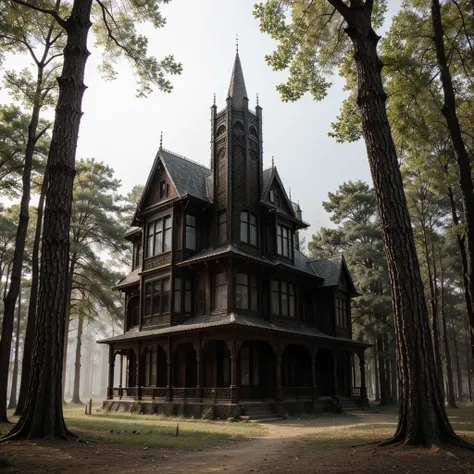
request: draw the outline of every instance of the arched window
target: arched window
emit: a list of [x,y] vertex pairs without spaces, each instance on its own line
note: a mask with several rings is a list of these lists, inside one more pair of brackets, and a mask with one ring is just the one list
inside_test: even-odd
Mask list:
[[233,126],[233,130],[236,131],[244,131],[244,128],[241,122],[239,121],[237,121]]
[[223,125],[222,125],[218,128],[217,133],[217,137],[221,136],[221,135],[225,134],[226,130],[226,127]]
[[253,138],[258,138],[258,136],[256,128],[254,126],[250,126],[249,130],[250,136],[255,137]]

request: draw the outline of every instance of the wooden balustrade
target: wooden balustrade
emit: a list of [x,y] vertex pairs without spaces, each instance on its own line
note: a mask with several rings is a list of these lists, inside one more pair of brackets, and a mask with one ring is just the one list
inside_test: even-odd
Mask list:
[[352,397],[356,398],[361,397],[361,387],[351,387],[351,397]]

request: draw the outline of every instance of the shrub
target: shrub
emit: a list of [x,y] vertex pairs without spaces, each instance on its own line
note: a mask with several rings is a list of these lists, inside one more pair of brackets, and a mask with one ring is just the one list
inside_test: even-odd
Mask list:
[[213,409],[211,406],[204,411],[202,415],[202,419],[206,420],[210,420],[214,419],[214,416]]

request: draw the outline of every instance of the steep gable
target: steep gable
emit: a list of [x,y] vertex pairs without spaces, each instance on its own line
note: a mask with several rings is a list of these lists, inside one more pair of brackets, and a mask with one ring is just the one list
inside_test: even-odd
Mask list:
[[352,296],[358,296],[359,294],[355,286],[344,258],[342,255],[333,258],[316,260],[311,262],[311,266],[317,275],[324,279],[322,287],[338,287],[343,288]]
[[286,192],[276,167],[271,168],[263,171],[263,186],[261,200],[268,204],[277,208],[281,211],[295,218],[295,211],[293,205]]

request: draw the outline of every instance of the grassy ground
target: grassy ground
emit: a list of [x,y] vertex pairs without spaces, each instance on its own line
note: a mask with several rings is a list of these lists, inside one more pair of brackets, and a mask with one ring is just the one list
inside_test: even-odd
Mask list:
[[[265,429],[259,425],[247,423],[236,423],[186,419],[147,415],[135,415],[124,413],[110,413],[96,412],[93,408],[93,414],[85,416],[83,407],[65,407],[64,415],[68,428],[75,434],[86,440],[99,441],[105,443],[114,443],[124,444],[131,447],[150,448],[172,448],[188,450],[199,450],[235,441],[243,440],[263,434]],[[12,425],[0,424],[0,434],[8,432]],[[15,422],[16,418],[11,417],[11,421]],[[177,426],[179,431],[177,436]]]

